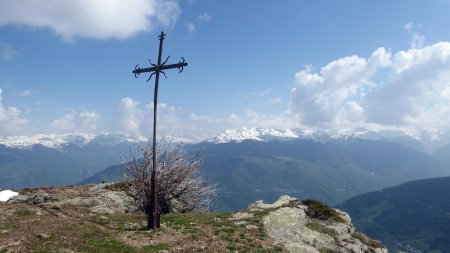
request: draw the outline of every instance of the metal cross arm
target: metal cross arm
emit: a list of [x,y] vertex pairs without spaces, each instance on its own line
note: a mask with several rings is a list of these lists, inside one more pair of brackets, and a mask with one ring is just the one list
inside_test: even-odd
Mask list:
[[142,73],[153,72],[150,77],[147,81],[149,81],[153,75],[157,72],[163,73],[166,78],[168,77],[165,74],[164,70],[169,69],[175,69],[175,68],[179,69],[179,73],[181,73],[188,64],[182,56],[181,58],[182,60],[175,64],[170,64],[166,65],[167,62],[170,57],[170,55],[166,60],[165,62],[158,66],[159,65],[154,64],[149,60],[152,67],[144,68],[141,69],[138,64],[132,72],[135,74],[136,79]]
[[166,35],[163,31],[159,36],[160,43],[159,47],[158,62],[157,64],[153,64],[149,59],[150,65],[153,67],[143,68],[141,69],[137,64],[132,72],[135,74],[136,79],[141,73],[153,72],[150,76],[147,81],[151,80],[152,76],[156,74],[157,80],[159,77],[159,73],[161,73],[167,78],[166,74],[165,74],[164,70],[168,69],[172,69],[176,68],[179,69],[179,73],[183,71],[184,69],[188,64],[183,57],[181,57],[181,61],[175,64],[166,64],[170,57],[170,56],[163,62],[161,64],[162,51],[163,41]]

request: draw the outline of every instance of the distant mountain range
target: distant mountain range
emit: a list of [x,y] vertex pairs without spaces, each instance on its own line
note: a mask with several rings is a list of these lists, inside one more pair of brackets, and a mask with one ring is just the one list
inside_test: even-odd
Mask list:
[[[431,153],[420,141],[400,131],[375,131],[367,129],[355,129],[351,131],[317,131],[299,129],[283,130],[252,128],[244,128],[235,130],[230,130],[203,142],[186,144],[186,149],[195,152],[200,151],[205,160],[202,172],[210,182],[218,184],[220,190],[217,200],[217,208],[221,210],[236,210],[245,208],[247,204],[259,199],[272,202],[283,193],[301,198],[315,198],[333,205],[359,194],[392,186],[411,180],[450,175],[450,160],[445,159],[450,152],[450,145]],[[77,134],[78,135],[42,135],[30,137],[10,137],[0,141],[0,188],[15,188],[108,181],[120,179],[121,166],[110,166],[122,162],[120,157],[129,155],[129,147],[137,144],[146,145],[147,138],[107,134],[97,136]]]
[[425,179],[405,183],[398,186],[360,195],[350,199],[337,206],[337,208],[347,211],[352,218],[353,223],[357,229],[362,231],[370,236],[381,240],[384,244],[388,245],[390,252],[397,252],[397,250],[414,253],[427,252],[445,253],[450,251],[450,177],[444,177],[442,178]]
[[16,188],[59,185],[74,184],[102,170],[106,167],[112,164],[117,164],[121,162],[121,157],[128,154],[130,147],[140,144],[145,144],[147,140],[141,137],[134,138],[129,136],[121,135],[104,134],[96,136],[83,134],[68,134],[64,135],[39,135],[28,137],[12,137],[0,139],[0,187],[5,188]]
[[450,143],[450,135],[443,133],[438,134],[429,132],[415,133],[408,133],[398,130],[377,129],[363,128],[359,128],[335,130],[309,129],[301,129],[297,128],[280,130],[281,129],[248,128],[244,128],[228,130],[212,138],[205,140],[205,142],[219,143],[238,142],[247,140],[264,141],[268,141],[277,140],[281,141],[292,140],[309,140],[321,142],[326,142],[332,140],[360,139],[371,140],[382,140],[394,142],[416,149],[427,152],[433,152]]
[[[321,200],[331,205],[336,204],[359,194],[392,186],[411,180],[425,178],[450,175],[450,167],[430,153],[423,150],[427,149],[416,140],[400,132],[389,132],[377,133],[372,131],[342,132],[330,132],[319,131],[313,132],[294,130],[248,129],[244,128],[227,132],[201,143],[185,145],[185,147],[194,152],[200,151],[205,161],[202,173],[213,183],[217,183],[220,189],[217,199],[217,210],[238,210],[246,207],[247,203],[260,199],[271,202],[283,193],[301,198],[312,198]],[[82,183],[92,183],[104,181],[112,181],[120,179],[121,166],[112,166],[83,181]]]

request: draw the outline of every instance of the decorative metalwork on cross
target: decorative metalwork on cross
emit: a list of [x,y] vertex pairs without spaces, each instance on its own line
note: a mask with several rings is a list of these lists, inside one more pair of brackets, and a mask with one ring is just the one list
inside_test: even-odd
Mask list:
[[158,212],[158,186],[156,174],[156,142],[157,108],[158,91],[159,77],[161,72],[167,79],[167,77],[164,70],[178,68],[180,74],[188,64],[183,57],[182,60],[175,64],[166,64],[170,57],[170,56],[163,62],[161,64],[163,42],[165,38],[166,34],[162,31],[158,38],[160,39],[159,48],[158,60],[157,64],[153,64],[149,59],[151,67],[141,69],[137,64],[132,72],[134,73],[136,78],[142,73],[152,72],[150,76],[147,80],[148,83],[155,74],[155,80],[154,99],[153,103],[154,107],[153,135],[152,160],[153,165],[152,169],[151,178],[151,186],[150,199],[150,205],[147,204],[146,209],[148,219],[147,228],[150,229],[155,229],[160,227],[160,218]]

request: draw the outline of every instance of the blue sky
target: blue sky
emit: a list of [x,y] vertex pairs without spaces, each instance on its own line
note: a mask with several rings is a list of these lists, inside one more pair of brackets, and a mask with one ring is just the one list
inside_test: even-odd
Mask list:
[[162,134],[197,140],[217,134],[226,129],[239,127],[304,128],[342,128],[363,127],[407,129],[413,131],[446,132],[449,124],[450,100],[450,58],[449,1],[438,0],[422,1],[264,1],[170,0],[96,1],[82,0],[62,1],[0,0],[0,136],[77,132],[97,133],[108,132],[147,135],[151,132],[153,81],[146,83],[146,74],[135,80],[131,72],[135,65],[146,66],[149,58],[156,62],[159,32],[163,29],[167,34],[164,46],[164,56],[172,55],[170,61],[175,62],[184,56],[189,64],[183,73],[172,70],[161,80],[159,98],[161,105],[159,128]]

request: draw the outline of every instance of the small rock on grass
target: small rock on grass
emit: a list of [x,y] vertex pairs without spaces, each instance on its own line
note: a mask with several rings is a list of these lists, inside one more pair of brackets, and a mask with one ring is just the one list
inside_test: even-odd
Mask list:
[[42,234],[38,234],[37,237],[39,238],[46,239],[50,238],[50,235],[43,233]]

